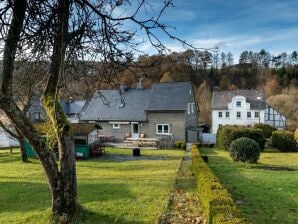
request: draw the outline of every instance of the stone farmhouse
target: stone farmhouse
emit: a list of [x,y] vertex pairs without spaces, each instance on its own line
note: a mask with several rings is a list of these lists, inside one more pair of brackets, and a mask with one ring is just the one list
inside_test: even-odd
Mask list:
[[149,89],[143,88],[140,82],[134,90],[121,85],[120,89],[106,90],[98,90],[80,114],[80,122],[97,123],[102,127],[101,133],[108,135],[113,135],[116,139],[123,140],[127,137],[138,138],[138,137],[155,138],[170,138],[171,140],[198,141],[199,135],[197,130],[198,108],[195,98],[192,86],[190,82],[173,82],[169,83],[159,83],[155,84]]

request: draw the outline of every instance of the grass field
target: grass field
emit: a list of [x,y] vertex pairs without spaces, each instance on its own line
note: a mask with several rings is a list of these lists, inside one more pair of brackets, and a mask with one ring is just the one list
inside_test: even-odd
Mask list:
[[228,152],[221,150],[206,148],[201,150],[202,154],[210,155],[208,164],[213,171],[220,180],[229,190],[244,216],[248,218],[253,223],[259,224],[270,223],[291,224],[298,223],[298,153],[263,152],[257,165],[250,165],[246,163],[237,163],[232,161],[229,157]]
[[[173,186],[179,164],[184,152],[176,150],[141,150],[142,157],[138,158],[132,156],[131,150],[115,149],[108,148],[105,156],[99,159],[95,159],[77,162],[78,188],[78,200],[85,212],[82,213],[77,223],[109,223],[134,224],[143,223],[155,223],[167,205],[170,192]],[[33,158],[30,163],[25,163],[20,162],[20,156],[18,152],[11,155],[6,151],[0,150],[0,223],[47,223],[50,213],[50,196],[44,173],[38,161]]]

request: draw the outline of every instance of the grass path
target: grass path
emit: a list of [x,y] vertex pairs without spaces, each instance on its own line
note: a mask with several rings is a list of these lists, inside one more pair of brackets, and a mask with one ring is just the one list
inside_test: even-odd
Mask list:
[[160,220],[159,224],[188,224],[193,223],[195,224],[206,223],[206,222],[202,215],[202,211],[200,207],[200,203],[198,199],[197,190],[197,186],[196,182],[195,177],[192,172],[192,168],[191,157],[189,153],[185,153],[180,165],[177,176],[173,191],[170,198],[168,207],[166,211]]
[[231,160],[227,151],[219,150],[212,148],[206,148],[201,150],[202,154],[207,154],[209,157],[208,165],[224,185],[228,188],[239,208],[245,217],[255,224],[273,223],[290,224],[298,223],[298,153],[285,153],[265,151],[261,153],[260,159],[257,164],[251,165],[246,163],[234,162]]

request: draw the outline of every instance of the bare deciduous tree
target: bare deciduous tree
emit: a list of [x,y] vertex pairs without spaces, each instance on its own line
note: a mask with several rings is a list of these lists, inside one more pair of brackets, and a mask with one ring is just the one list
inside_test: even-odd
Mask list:
[[[10,119],[16,128],[30,143],[37,154],[47,177],[52,196],[52,212],[58,219],[63,216],[72,217],[77,208],[77,201],[76,166],[72,138],[69,124],[58,100],[60,91],[71,77],[68,76],[74,68],[85,62],[90,65],[95,61],[101,61],[91,74],[99,79],[110,80],[117,69],[121,69],[127,63],[133,59],[133,52],[137,51],[138,43],[135,35],[138,31],[125,28],[125,23],[133,24],[146,34],[147,40],[160,52],[167,50],[158,37],[158,32],[162,32],[168,37],[179,41],[188,46],[186,42],[177,38],[170,33],[167,26],[160,22],[160,18],[167,8],[173,5],[172,0],[165,0],[164,4],[158,13],[150,13],[150,5],[145,0],[141,0],[129,6],[129,1],[121,0],[112,0],[108,1],[96,0],[6,0],[0,11],[0,41],[4,42],[2,75],[1,80],[0,107]],[[47,80],[43,90],[42,103],[46,111],[48,119],[55,133],[58,144],[59,164],[55,160],[51,148],[17,104],[14,96],[16,92],[13,82],[13,76],[15,69],[16,61],[48,62],[48,68],[44,76]],[[123,8],[136,8],[128,15],[122,15],[116,12]]]

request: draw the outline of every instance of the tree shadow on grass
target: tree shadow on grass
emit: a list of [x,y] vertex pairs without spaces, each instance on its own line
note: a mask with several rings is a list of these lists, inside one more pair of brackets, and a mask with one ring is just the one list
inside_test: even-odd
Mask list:
[[101,157],[96,158],[92,158],[88,160],[82,161],[85,162],[89,163],[102,162],[117,162],[136,161],[143,161],[150,160],[155,161],[162,160],[178,160],[182,158],[182,156],[178,156],[160,155],[147,155],[135,156],[128,154],[121,154],[117,153],[119,154],[106,154]]
[[[23,212],[37,210],[43,211],[49,208],[51,204],[51,200],[50,191],[47,183],[25,182],[0,182],[0,212]],[[95,202],[99,202],[111,200],[118,200],[122,198],[134,198],[130,191],[125,184],[105,183],[97,183],[91,184],[87,183],[78,184],[78,195],[80,203]]]

